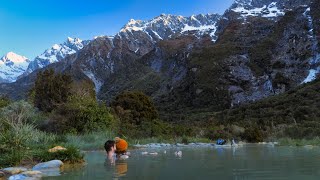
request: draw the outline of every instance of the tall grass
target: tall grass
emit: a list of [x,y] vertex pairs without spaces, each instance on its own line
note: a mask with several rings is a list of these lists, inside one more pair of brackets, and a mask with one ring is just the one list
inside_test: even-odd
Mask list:
[[95,132],[87,134],[79,135],[66,135],[67,144],[70,145],[76,146],[82,150],[103,150],[104,148],[104,143],[108,140],[112,140],[115,138],[115,134],[113,132],[109,131],[105,131],[101,132]]
[[8,106],[0,109],[0,168],[2,167],[19,165],[23,160],[27,160],[32,161],[36,155],[42,154],[40,160],[43,159],[55,158],[63,160],[73,161],[74,163],[77,159],[82,160],[83,156],[70,145],[70,150],[64,153],[56,154],[48,154],[48,149],[55,145],[60,144],[66,143],[66,139],[62,136],[59,136],[41,131],[36,129],[35,122],[39,116],[34,108],[29,104],[23,101],[19,101],[11,104]]

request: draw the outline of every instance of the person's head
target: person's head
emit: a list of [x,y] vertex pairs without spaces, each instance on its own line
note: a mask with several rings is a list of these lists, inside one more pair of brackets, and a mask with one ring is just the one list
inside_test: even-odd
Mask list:
[[116,148],[116,153],[118,154],[125,153],[128,147],[128,144],[125,140],[118,137],[115,138]]
[[111,140],[109,140],[105,143],[104,147],[107,153],[111,152],[115,152],[116,150],[116,146],[115,141]]

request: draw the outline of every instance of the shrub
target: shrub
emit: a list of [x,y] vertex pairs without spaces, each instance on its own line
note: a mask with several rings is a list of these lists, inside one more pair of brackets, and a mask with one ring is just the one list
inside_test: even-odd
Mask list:
[[151,98],[144,94],[144,93],[137,91],[132,92],[128,91],[125,91],[117,96],[111,104],[111,107],[113,107],[118,115],[120,115],[120,119],[122,119],[121,115],[124,113],[118,111],[122,110],[126,111],[125,115],[130,117],[130,119],[125,119],[127,120],[132,124],[139,125],[144,121],[150,121],[154,119],[158,118],[158,113]]
[[34,124],[38,123],[42,118],[41,114],[30,104],[28,102],[22,101],[18,101],[11,104],[6,107],[2,108],[0,112],[0,118],[2,118],[2,122],[0,119],[0,130],[7,126],[9,121],[12,124],[18,123],[17,124],[21,123]]
[[0,96],[0,109],[9,105],[10,103],[10,99],[4,96]]
[[262,142],[263,140],[263,136],[261,131],[257,128],[250,127],[249,129],[248,127],[242,135],[242,139],[244,139],[251,143],[258,142]]
[[37,78],[35,82],[34,86],[30,93],[30,94],[34,96],[34,105],[42,111],[46,112],[50,112],[56,108],[59,105],[66,102],[71,94],[72,80],[71,76],[64,74],[55,74],[54,70],[53,69],[49,69],[44,71],[37,74]]
[[182,137],[181,143],[185,144],[189,144],[189,141],[187,137]]
[[82,97],[72,96],[68,102],[58,107],[53,113],[50,118],[49,125],[50,123],[48,130],[53,132],[62,133],[89,133],[91,132],[105,130],[109,128],[114,128],[115,124],[115,120],[106,106],[98,104],[95,99],[88,97]]

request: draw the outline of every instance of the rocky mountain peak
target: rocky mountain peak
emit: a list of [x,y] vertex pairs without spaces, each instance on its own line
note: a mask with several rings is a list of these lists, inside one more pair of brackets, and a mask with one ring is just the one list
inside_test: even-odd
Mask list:
[[74,54],[80,50],[91,41],[87,41],[89,40],[84,41],[78,38],[74,38],[68,37],[66,41],[63,43],[59,44],[55,44],[50,48],[46,50],[40,55],[35,58],[29,65],[25,73],[23,73],[22,77],[27,75],[34,71],[34,70],[45,67],[50,64],[53,63],[58,62],[63,59],[68,55]]
[[309,6],[311,2],[311,0],[235,0],[233,4],[229,10],[240,14],[241,17],[245,19],[250,16],[255,16],[269,18],[274,19],[278,19],[278,17],[282,17],[287,12],[297,8],[297,7],[302,6]]
[[9,62],[9,61],[13,63],[23,63],[29,60],[28,59],[28,58],[25,57],[17,54],[13,52],[8,52],[7,54],[0,59],[0,63],[1,61],[5,63],[5,62]]
[[193,15],[189,17],[184,17],[180,15],[162,14],[150,20],[137,20],[131,19],[120,31],[120,35],[125,38],[130,38],[131,35],[138,32],[146,34],[152,41],[157,42],[157,41],[171,38],[175,35],[184,34],[190,31],[196,31],[195,35],[200,36],[206,33],[211,35],[213,39],[217,39],[212,32],[215,32],[216,28],[216,24],[218,20],[219,20],[221,16],[217,14],[207,14]]

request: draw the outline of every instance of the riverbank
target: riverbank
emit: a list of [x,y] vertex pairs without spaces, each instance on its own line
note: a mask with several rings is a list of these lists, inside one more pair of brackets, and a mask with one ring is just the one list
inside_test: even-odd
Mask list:
[[320,137],[316,137],[312,139],[300,139],[284,138],[280,138],[278,141],[281,146],[320,146]]

